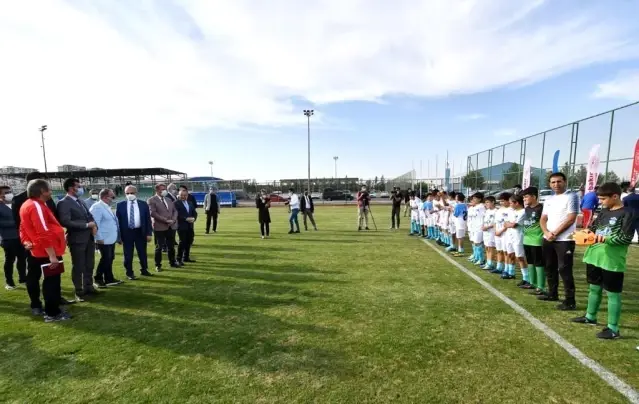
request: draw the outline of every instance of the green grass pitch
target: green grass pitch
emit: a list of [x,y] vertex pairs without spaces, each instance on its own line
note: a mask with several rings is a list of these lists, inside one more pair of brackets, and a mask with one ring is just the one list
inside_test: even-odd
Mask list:
[[[316,218],[320,231],[289,235],[286,209],[272,208],[272,239],[260,240],[255,208],[223,209],[217,235],[203,235],[203,214],[198,223],[193,255],[197,263],[108,289],[88,303],[71,306],[73,320],[49,325],[30,316],[26,290],[0,291],[0,402],[17,403],[272,403],[624,403],[623,397],[506,305],[419,240],[407,236],[406,218],[401,231],[388,231],[390,207],[373,207],[379,232],[356,232],[356,208],[317,206]],[[639,280],[639,250],[633,248],[623,296],[622,340],[600,341],[593,336],[601,329],[577,325],[567,321],[585,310],[586,288],[583,263],[575,266],[579,311],[572,313],[556,312],[553,304],[538,302],[510,281],[502,281],[477,269],[473,270],[589,356],[636,388],[639,384]],[[63,275],[63,296],[71,298],[70,273]],[[118,247],[115,274],[125,280]],[[605,297],[599,321],[605,319]]]

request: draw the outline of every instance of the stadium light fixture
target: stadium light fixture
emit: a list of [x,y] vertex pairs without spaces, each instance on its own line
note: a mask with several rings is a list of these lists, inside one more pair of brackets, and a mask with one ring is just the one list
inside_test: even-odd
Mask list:
[[308,146],[308,176],[307,189],[309,193],[312,192],[310,178],[311,180],[310,167],[310,117],[314,114],[314,110],[303,110],[304,115],[307,117],[307,124]]
[[335,163],[334,164],[334,176],[336,180],[337,178],[337,161],[339,157],[338,156],[334,156],[333,158]]
[[210,176],[213,177],[213,169],[214,161],[210,160],[212,161],[209,161],[208,163],[210,166]]
[[47,165],[45,148],[44,135],[44,131],[48,130],[47,129],[47,125],[43,125],[39,130],[41,133],[41,138],[43,154],[44,165],[45,173],[48,172]]

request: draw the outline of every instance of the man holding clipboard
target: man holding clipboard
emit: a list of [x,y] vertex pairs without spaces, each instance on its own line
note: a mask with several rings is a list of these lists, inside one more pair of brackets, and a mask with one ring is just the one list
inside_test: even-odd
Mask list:
[[20,207],[20,238],[26,249],[30,250],[30,256],[28,260],[27,283],[37,287],[28,288],[33,315],[42,315],[42,304],[40,300],[39,284],[41,276],[45,275],[42,284],[42,292],[44,299],[44,322],[54,322],[68,320],[71,316],[60,309],[61,295],[61,275],[64,271],[64,265],[62,260],[66,247],[66,243],[64,231],[53,213],[46,205],[47,201],[51,199],[52,191],[48,182],[42,179],[36,179],[29,182],[27,188],[27,194],[28,200]]

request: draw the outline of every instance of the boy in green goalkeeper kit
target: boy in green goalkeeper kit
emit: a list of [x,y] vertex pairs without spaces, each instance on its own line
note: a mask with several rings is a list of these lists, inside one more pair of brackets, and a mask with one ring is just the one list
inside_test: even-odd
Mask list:
[[544,259],[542,250],[543,242],[543,232],[540,226],[540,220],[544,206],[538,202],[538,189],[535,187],[530,187],[523,190],[520,194],[524,197],[525,207],[524,234],[524,247],[528,270],[529,280],[521,283],[519,287],[526,289],[534,289],[530,294],[539,295],[543,295],[545,287]]
[[589,246],[585,252],[583,260],[586,264],[589,287],[588,307],[585,315],[571,320],[577,323],[592,325],[597,325],[597,316],[602,298],[602,291],[606,289],[608,304],[608,314],[607,325],[596,337],[603,339],[615,339],[620,337],[619,328],[619,320],[621,312],[621,299],[628,247],[631,243],[634,235],[634,214],[624,209],[621,199],[621,187],[615,183],[606,183],[599,187],[597,193],[599,200],[603,207],[602,211],[591,225],[590,230],[596,234],[596,243]]

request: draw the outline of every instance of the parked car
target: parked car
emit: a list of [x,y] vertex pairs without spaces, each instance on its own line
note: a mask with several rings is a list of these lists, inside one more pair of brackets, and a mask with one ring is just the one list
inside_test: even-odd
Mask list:
[[548,197],[552,195],[552,190],[548,189],[543,189],[539,191],[539,196],[538,201],[543,204]]
[[377,198],[377,194],[376,192],[372,192],[369,194],[371,198]]
[[388,192],[384,191],[380,193],[380,197],[383,198],[389,198],[390,196]]
[[312,192],[311,195],[311,199],[321,199],[322,195],[320,192]]
[[288,198],[281,194],[277,194],[273,193],[271,195],[270,193],[270,198],[271,202],[284,202],[288,200]]
[[351,195],[349,191],[344,191],[334,190],[330,188],[326,188],[328,189],[325,189],[322,195],[322,199],[325,200],[329,201],[336,200],[352,200],[354,199],[352,195]]

